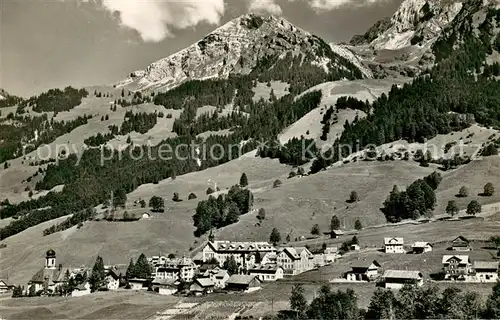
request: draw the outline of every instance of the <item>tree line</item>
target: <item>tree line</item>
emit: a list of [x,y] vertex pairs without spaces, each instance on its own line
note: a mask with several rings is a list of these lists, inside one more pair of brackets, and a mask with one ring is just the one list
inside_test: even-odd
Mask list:
[[[366,310],[358,307],[358,298],[353,289],[333,291],[329,285],[323,285],[318,291],[314,298],[309,304],[305,298],[304,288],[299,284],[293,286],[289,302],[292,317],[303,320],[308,319],[445,319],[498,319],[500,315],[500,282],[497,282],[484,304],[478,292],[470,291],[464,291],[455,287],[446,288],[443,292],[435,285],[421,287],[406,285],[396,293],[387,289],[377,288],[373,294]],[[287,317],[283,312],[278,318]]]
[[233,185],[226,196],[222,194],[216,198],[210,195],[208,200],[203,200],[198,203],[195,214],[193,216],[193,221],[196,228],[195,235],[199,236],[214,228],[219,228],[238,222],[240,215],[248,213],[251,208],[253,201],[253,194],[249,189],[243,188],[238,185]]

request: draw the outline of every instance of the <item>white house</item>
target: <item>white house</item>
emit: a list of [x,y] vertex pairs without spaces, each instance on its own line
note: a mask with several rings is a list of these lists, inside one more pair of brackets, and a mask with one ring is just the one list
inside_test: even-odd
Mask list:
[[429,252],[431,252],[433,248],[432,244],[431,244],[428,242],[415,242],[412,246],[412,252],[418,254]]
[[360,250],[360,246],[357,244],[352,244],[349,248],[349,250],[354,251],[358,251]]
[[263,265],[255,266],[252,268],[248,270],[249,274],[255,276],[260,280],[264,282],[265,281],[275,281],[281,279],[283,279],[284,273],[283,268],[279,266],[276,264],[266,264],[268,265]]
[[370,264],[370,262],[358,265],[351,266],[352,270],[346,273],[346,279],[350,281],[368,281],[375,280],[379,275],[379,270],[382,266],[374,259]]
[[159,279],[165,279],[182,280],[186,282],[191,282],[197,270],[196,264],[190,259],[185,257],[178,259],[170,259],[166,260],[163,264],[157,264],[155,267],[155,277]]
[[481,282],[495,282],[499,279],[498,274],[499,266],[498,262],[494,261],[473,261],[473,272],[475,276],[475,280]]
[[135,278],[131,279],[129,279],[128,282],[132,290],[146,290],[148,289],[146,285],[146,284],[148,281],[147,279]]
[[176,280],[168,279],[154,279],[152,282],[153,291],[154,291],[161,295],[171,295],[177,292],[177,288],[180,283]]
[[445,280],[466,280],[470,274],[472,265],[470,259],[468,255],[444,255],[442,259],[443,269],[445,273]]
[[326,265],[327,264],[334,262],[338,256],[338,247],[327,247],[324,252],[324,257]]
[[213,282],[215,283],[215,287],[218,288],[224,288],[226,285],[226,283],[230,277],[229,273],[225,270],[218,270],[220,271],[216,274],[215,274]]
[[147,212],[145,212],[143,213],[141,218],[144,219],[150,219],[151,215]]
[[4,279],[0,279],[0,293],[4,293],[8,292],[14,288],[14,284],[13,286],[8,280]]
[[90,288],[90,284],[87,282],[85,282],[85,283],[78,286],[72,291],[71,296],[74,297],[84,296],[90,294],[91,292]]
[[404,239],[401,237],[394,237],[390,238],[386,237],[385,239],[384,237],[384,244],[385,252],[388,253],[407,253],[404,249]]
[[394,289],[400,289],[406,284],[421,286],[423,285],[423,274],[419,271],[395,270],[386,270],[383,275],[385,286],[385,288]]
[[284,275],[288,275],[292,276],[314,269],[314,256],[307,248],[303,247],[285,247],[280,250],[277,257],[277,265],[281,266],[284,271]]

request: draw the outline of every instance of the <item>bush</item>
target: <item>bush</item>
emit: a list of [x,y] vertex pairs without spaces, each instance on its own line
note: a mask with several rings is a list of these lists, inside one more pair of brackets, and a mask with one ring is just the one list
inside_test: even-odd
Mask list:
[[321,234],[320,229],[318,224],[316,224],[312,227],[311,232],[311,234],[314,235],[319,235]]
[[206,194],[209,195],[215,192],[214,189],[213,190],[210,186],[208,189],[207,187]]
[[358,219],[355,221],[355,229],[357,230],[361,230],[363,228],[362,225],[361,221]]
[[472,200],[468,205],[467,210],[468,211],[466,211],[468,215],[476,215],[476,214],[481,212],[482,209],[480,204],[475,200]]
[[188,197],[188,200],[196,199],[197,198],[196,194],[192,193],[190,193]]
[[486,196],[491,196],[493,195],[495,190],[494,191],[494,187],[492,183],[488,183],[484,186],[484,190],[483,195]]
[[458,195],[460,196],[458,197],[467,197],[468,195],[468,189],[464,186],[462,186],[459,191]]
[[282,184],[281,180],[277,179],[278,180],[275,180],[273,184],[273,188],[276,188],[281,186]]
[[260,221],[264,220],[266,216],[265,210],[264,208],[260,208],[258,213],[257,215],[257,219]]
[[353,203],[359,201],[359,197],[356,191],[352,191],[349,198],[349,202]]
[[179,194],[176,192],[175,192],[172,199],[174,202],[181,202],[182,200],[181,198],[180,200]]

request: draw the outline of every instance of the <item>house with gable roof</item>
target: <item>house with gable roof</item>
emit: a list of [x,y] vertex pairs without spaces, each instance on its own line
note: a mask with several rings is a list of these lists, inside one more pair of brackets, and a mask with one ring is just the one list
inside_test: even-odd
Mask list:
[[294,276],[313,269],[314,267],[314,257],[312,253],[305,247],[285,247],[280,250],[277,256],[277,265],[282,267],[284,271],[284,275],[289,276]]
[[277,265],[278,264],[265,264],[263,265],[258,265],[248,270],[248,271],[250,275],[254,275],[260,279],[258,280],[265,281],[275,281],[281,279],[283,279],[284,273],[283,269],[282,267]]
[[444,255],[442,258],[443,269],[445,274],[445,280],[466,280],[471,272],[471,267],[472,267],[470,259],[468,255]]
[[472,274],[475,281],[482,282],[496,282],[499,278],[498,274],[499,270],[499,265],[498,261],[474,261],[472,269],[473,269]]
[[351,266],[352,269],[345,274],[345,278],[350,281],[371,281],[376,279],[379,275],[379,270],[381,269],[381,265],[375,260],[371,262],[366,262]]
[[470,242],[471,241],[463,236],[458,236],[458,237],[451,241],[451,246],[452,250],[457,251],[470,251],[472,250]]
[[384,245],[385,253],[406,253],[405,249],[404,248],[404,239],[401,237],[395,237],[389,238],[391,237],[388,237],[384,238]]

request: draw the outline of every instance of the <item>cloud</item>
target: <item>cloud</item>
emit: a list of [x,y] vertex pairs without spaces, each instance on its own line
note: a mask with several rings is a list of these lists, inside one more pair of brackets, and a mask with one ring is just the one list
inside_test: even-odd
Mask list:
[[[334,10],[344,6],[362,6],[371,5],[384,2],[388,0],[303,0],[308,3],[311,8],[317,12]],[[294,0],[289,0],[292,1]]]
[[276,1],[274,0],[251,0],[248,10],[249,12],[260,13],[266,13],[276,15],[280,15],[282,14],[282,10],[280,6],[274,2]]
[[136,30],[144,41],[151,42],[158,42],[169,36],[172,36],[172,29],[183,29],[195,26],[203,22],[214,25],[218,25],[225,9],[224,0],[145,0],[100,0],[99,2],[105,9],[114,14],[118,13],[118,18],[122,26]]

